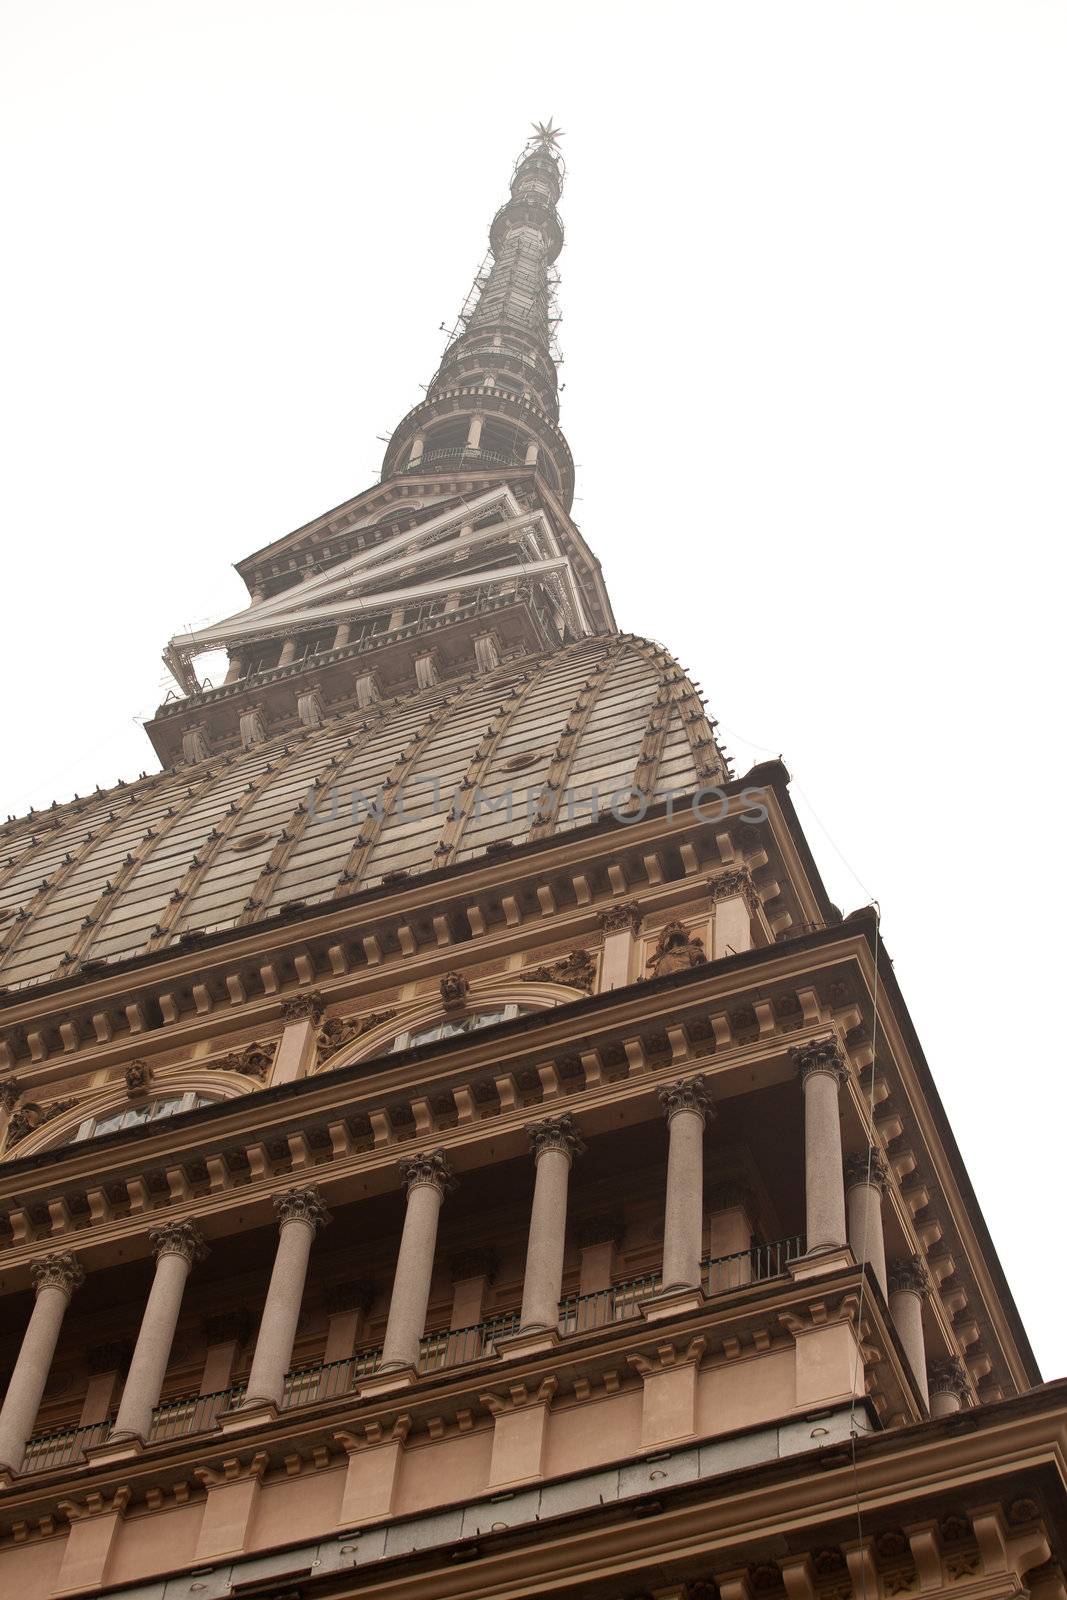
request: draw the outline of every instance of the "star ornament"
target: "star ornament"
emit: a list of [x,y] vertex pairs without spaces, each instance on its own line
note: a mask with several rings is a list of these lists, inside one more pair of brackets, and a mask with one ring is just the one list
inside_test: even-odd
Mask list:
[[554,126],[551,115],[547,123],[537,122],[531,124],[534,131],[534,136],[539,143],[550,151],[558,147],[558,142],[565,132],[561,128]]

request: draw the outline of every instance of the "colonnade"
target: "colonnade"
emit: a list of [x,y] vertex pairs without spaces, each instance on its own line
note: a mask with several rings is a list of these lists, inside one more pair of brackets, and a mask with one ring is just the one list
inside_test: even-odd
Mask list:
[[[936,1416],[959,1408],[966,1384],[957,1365],[941,1361],[928,1384],[922,1306],[928,1283],[918,1256],[887,1264],[882,1216],[886,1168],[877,1151],[842,1161],[839,1095],[847,1071],[836,1041],[822,1040],[794,1048],[792,1055],[803,1086],[807,1260],[850,1247],[855,1260],[869,1262],[920,1390]],[[704,1129],[715,1111],[706,1079],[698,1073],[663,1086],[658,1091],[668,1129],[661,1294],[700,1289],[704,1227]],[[379,1370],[399,1374],[417,1368],[430,1295],[441,1205],[456,1181],[443,1150],[417,1153],[399,1164],[407,1202]],[[518,1331],[556,1330],[561,1296],[571,1167],[585,1148],[571,1113],[563,1112],[528,1125],[535,1172]],[[331,1219],[314,1185],[292,1188],[276,1198],[278,1242],[242,1408],[279,1406],[292,1356],[312,1242]],[[147,1442],[168,1365],[186,1280],[208,1249],[192,1220],[167,1223],[151,1232],[155,1270],[111,1438]],[[18,1472],[50,1371],[66,1307],[85,1274],[73,1253],[60,1251],[47,1255],[32,1268],[36,1299],[0,1415],[0,1468]]]

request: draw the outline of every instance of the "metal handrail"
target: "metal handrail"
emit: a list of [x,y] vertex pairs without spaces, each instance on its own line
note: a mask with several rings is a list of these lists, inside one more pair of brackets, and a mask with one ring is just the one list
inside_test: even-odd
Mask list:
[[569,1296],[560,1301],[558,1329],[561,1335],[568,1336],[595,1328],[633,1319],[640,1315],[641,1302],[656,1293],[662,1283],[662,1273],[656,1272],[615,1283],[603,1290]]

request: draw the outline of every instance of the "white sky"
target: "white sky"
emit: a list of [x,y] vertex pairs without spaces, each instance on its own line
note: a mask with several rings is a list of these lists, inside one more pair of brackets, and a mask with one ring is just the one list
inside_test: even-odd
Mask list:
[[1067,1372],[1058,1225],[1064,1156],[1064,1061],[1049,1039],[1063,982],[1057,927],[1066,889],[1056,818],[1065,776],[1059,699],[1065,491],[1067,8],[1051,0],[707,3],[376,4],[250,0],[5,0],[0,7],[0,203],[3,209],[0,521],[6,577],[0,655],[6,721],[0,816],[155,766],[138,722],[160,699],[160,648],[176,629],[233,611],[245,595],[229,563],[366,487],[376,476],[385,435],[422,392],[486,245],[487,229],[531,120],[553,114],[566,130],[563,421],[579,467],[576,517],[603,563],[620,626],[665,641],[704,687],[739,768],[781,750],[827,886],[845,911],[876,895],[885,937],[1046,1377]]

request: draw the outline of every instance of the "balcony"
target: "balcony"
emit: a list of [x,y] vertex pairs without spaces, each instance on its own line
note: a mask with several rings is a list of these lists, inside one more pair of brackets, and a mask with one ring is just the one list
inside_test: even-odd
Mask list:
[[[623,1280],[595,1293],[568,1296],[560,1302],[558,1330],[563,1339],[641,1318],[643,1306],[662,1286],[659,1272]],[[804,1239],[797,1235],[726,1256],[704,1258],[701,1263],[702,1287],[709,1298],[784,1276],[790,1263],[803,1255]],[[332,1363],[317,1362],[295,1367],[286,1374],[280,1410],[286,1412],[343,1397],[358,1389],[360,1381],[376,1371],[382,1350],[374,1346]],[[430,1332],[421,1339],[418,1372],[424,1376],[495,1357],[498,1340],[519,1331],[519,1312],[501,1313],[470,1327]],[[239,1405],[245,1394],[244,1381],[216,1393],[186,1395],[166,1400],[154,1410],[149,1445],[211,1432],[223,1414]],[[27,1446],[21,1475],[52,1471],[82,1460],[86,1451],[107,1441],[113,1418],[84,1426],[52,1429],[33,1435]]]
[[406,472],[434,468],[446,468],[460,465],[472,468],[520,467],[525,464],[521,458],[500,452],[465,446],[456,446],[425,450],[421,456],[405,463],[401,470]]

